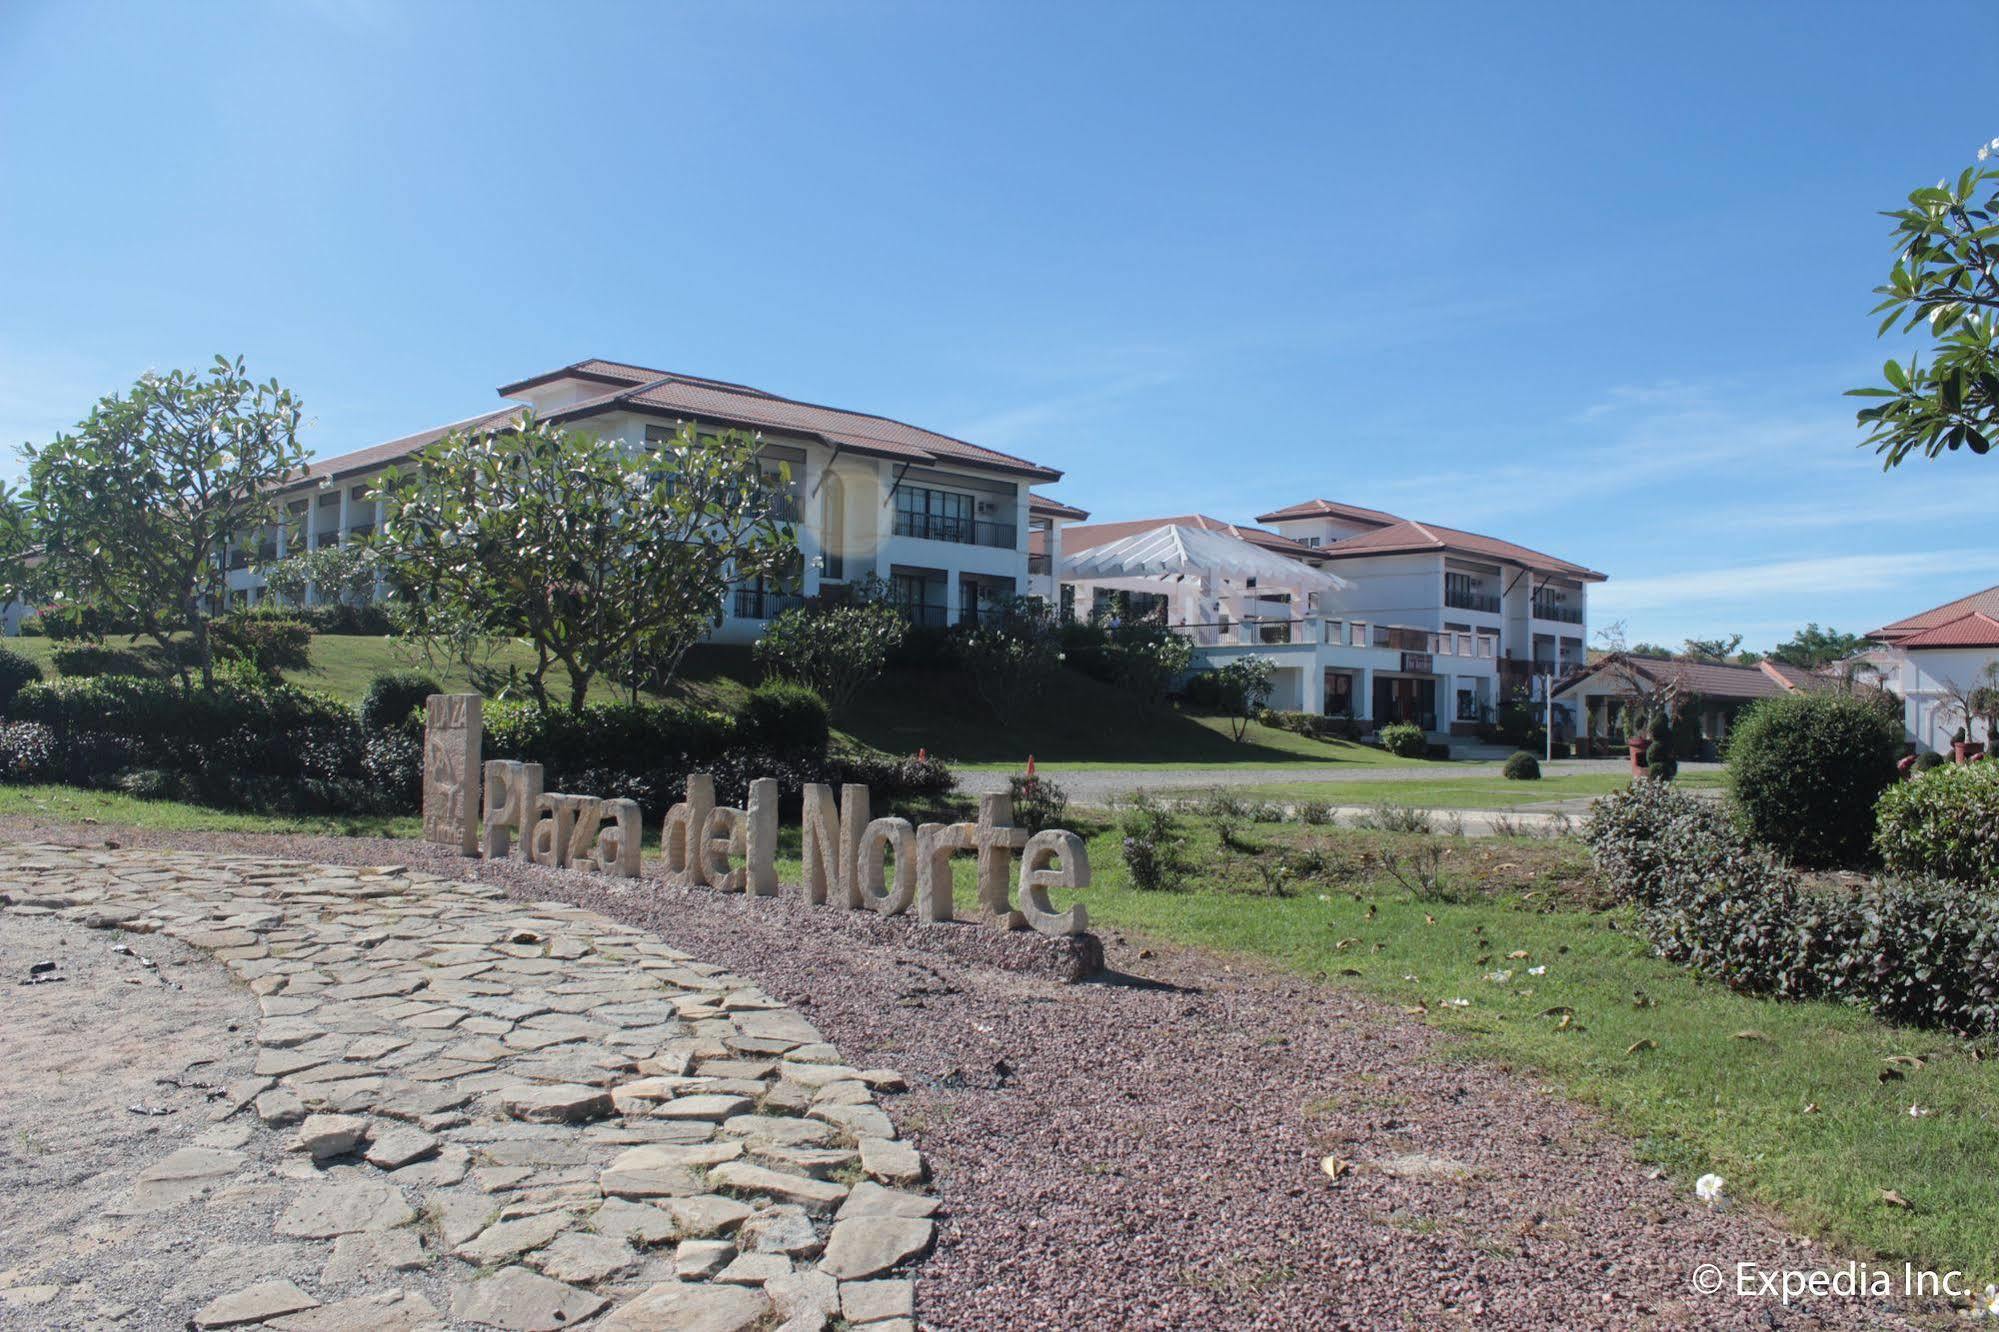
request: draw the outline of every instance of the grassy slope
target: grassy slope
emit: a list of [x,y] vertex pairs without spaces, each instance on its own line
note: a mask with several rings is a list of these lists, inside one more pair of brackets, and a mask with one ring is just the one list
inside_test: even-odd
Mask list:
[[[974,693],[967,677],[956,671],[891,671],[842,718],[837,729],[853,747],[903,755],[922,749],[966,766],[1004,768],[1023,766],[1027,757],[1069,768],[1167,764],[1178,766],[1289,765],[1422,765],[1361,744],[1320,741],[1253,724],[1243,743],[1233,742],[1223,718],[1140,714],[1124,693],[1071,671],[1060,672],[1042,699],[1003,721]],[[329,634],[313,638],[311,668],[289,675],[295,683],[358,703],[375,675],[384,671],[416,668],[410,655],[386,638]],[[758,677],[746,647],[704,645],[690,653],[669,694],[707,706],[733,710]],[[55,646],[48,638],[19,638],[7,643],[54,674],[49,658]],[[463,671],[423,667],[451,692],[472,688]],[[531,663],[527,648],[516,645],[495,659],[498,665]],[[617,690],[598,687],[592,697],[618,697]],[[558,688],[567,689],[566,676],[557,673]]]
[[329,815],[268,815],[216,809],[170,801],[143,800],[122,793],[57,786],[0,786],[0,815],[26,815],[48,820],[125,825],[174,831],[207,831],[344,836],[416,837],[421,831],[421,819],[415,816]]

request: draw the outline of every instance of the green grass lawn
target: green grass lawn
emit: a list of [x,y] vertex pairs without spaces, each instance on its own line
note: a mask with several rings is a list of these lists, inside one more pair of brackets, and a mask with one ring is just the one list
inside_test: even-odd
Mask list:
[[[1884,1257],[1999,1279],[1999,1066],[1946,1035],[1893,1027],[1838,1005],[1787,1003],[1738,995],[1653,957],[1630,910],[1586,910],[1587,864],[1575,843],[1504,839],[1432,843],[1448,849],[1443,890],[1420,898],[1364,859],[1392,846],[1406,853],[1422,838],[1256,824],[1247,834],[1261,854],[1222,853],[1209,830],[1195,829],[1196,854],[1206,870],[1190,891],[1146,893],[1129,887],[1114,832],[1099,832],[1090,844],[1096,884],[1082,894],[1095,926],[1261,957],[1330,983],[1359,985],[1464,1040],[1449,1057],[1491,1059],[1532,1073],[1599,1107],[1636,1140],[1640,1156],[1669,1169],[1684,1188],[1708,1170],[1724,1175],[1734,1196],[1775,1206],[1796,1228]],[[1286,897],[1267,897],[1255,862],[1311,842],[1330,849],[1336,872]],[[1912,1202],[1908,1210],[1883,1204],[1887,1188]]]
[[[1228,787],[1229,791],[1244,798],[1288,803],[1321,802],[1336,805],[1369,805],[1383,802],[1422,808],[1501,810],[1528,804],[1600,796],[1627,787],[1630,779],[1621,773],[1581,773],[1546,777],[1536,781],[1511,781],[1500,776],[1397,780],[1282,782]],[[1721,772],[1686,772],[1676,779],[1684,787],[1716,790],[1724,783]],[[1194,787],[1168,793],[1180,797],[1201,796],[1202,789]]]
[[117,792],[58,786],[0,786],[0,815],[24,815],[54,821],[123,825],[172,831],[210,831],[341,836],[415,837],[420,833],[421,819],[415,816],[333,815],[270,815],[215,809],[175,801],[147,800]]

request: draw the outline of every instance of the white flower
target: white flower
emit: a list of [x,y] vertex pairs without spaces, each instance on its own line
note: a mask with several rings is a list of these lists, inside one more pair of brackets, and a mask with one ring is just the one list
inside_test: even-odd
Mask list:
[[1695,1192],[1698,1199],[1712,1206],[1716,1205],[1723,1200],[1725,1184],[1724,1178],[1712,1172],[1699,1177],[1695,1185]]
[[1444,1001],[1445,1006],[1457,1008],[1470,1007],[1470,1000],[1463,998],[1453,998],[1448,1000]]
[[1931,1108],[1921,1106],[1913,1101],[1907,1112],[1911,1118],[1921,1118],[1930,1116],[1933,1112]]
[[1545,975],[1547,971],[1546,965],[1538,965],[1528,969],[1528,975],[1537,976]]
[[1999,1287],[1989,1284],[1985,1289],[1983,1298],[1974,1304],[1971,1310],[1971,1317],[1980,1317],[1999,1318]]

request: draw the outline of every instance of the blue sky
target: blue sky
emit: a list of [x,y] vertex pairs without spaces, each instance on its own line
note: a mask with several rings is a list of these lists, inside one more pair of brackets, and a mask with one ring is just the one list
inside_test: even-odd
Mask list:
[[[0,442],[42,441],[143,371],[239,352],[304,395],[316,452],[339,452],[488,409],[499,383],[587,356],[617,357],[904,418],[1066,469],[1056,494],[1111,519],[1196,510],[1235,519],[1319,495],[1506,536],[1607,571],[1591,613],[1655,641],[1733,632],[1765,647],[1807,619],[1857,631],[1999,581],[1999,462],[1956,457],[1884,474],[1857,442],[1844,389],[1870,380],[1887,353],[1866,313],[1890,255],[1880,209],[1967,162],[1999,121],[1982,81],[1911,73],[1889,9],[1827,4],[1248,6],[1030,4],[470,5],[363,0],[151,6],[9,0],[0,19]],[[1981,6],[1934,4],[1925,31],[1984,33]]]

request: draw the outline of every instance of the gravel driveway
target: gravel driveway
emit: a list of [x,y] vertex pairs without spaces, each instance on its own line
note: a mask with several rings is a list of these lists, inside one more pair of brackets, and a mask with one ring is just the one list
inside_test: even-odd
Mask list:
[[[565,897],[658,931],[668,942],[747,976],[807,1015],[850,1059],[901,1067],[912,1087],[887,1108],[932,1165],[945,1210],[938,1247],[918,1280],[918,1320],[931,1328],[1876,1327],[1905,1325],[1891,1308],[1692,1295],[1688,1277],[1699,1262],[1821,1268],[1839,1259],[1748,1211],[1709,1212],[1673,1181],[1655,1180],[1598,1116],[1516,1074],[1450,1057],[1450,1039],[1340,987],[1314,985],[1232,960],[1112,936],[1104,942],[1122,981],[1069,986],[955,959],[921,945],[921,928],[903,920],[829,915],[794,899],[751,901],[696,892],[612,890],[610,881],[513,865],[486,866],[410,842],[119,832],[120,841],[253,850],[327,862],[407,864],[502,882],[522,897]],[[48,840],[99,841],[102,828],[41,829]],[[1335,1180],[1321,1170],[1327,1155],[1351,1164]]]

